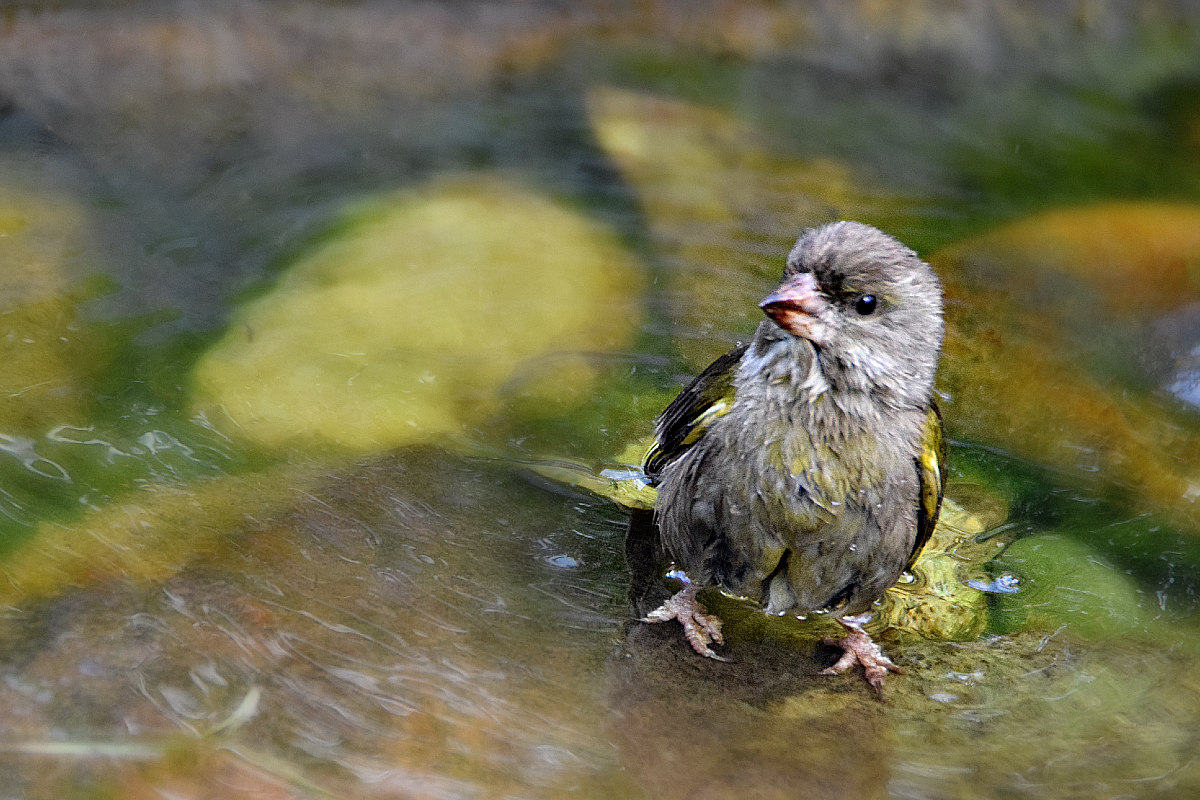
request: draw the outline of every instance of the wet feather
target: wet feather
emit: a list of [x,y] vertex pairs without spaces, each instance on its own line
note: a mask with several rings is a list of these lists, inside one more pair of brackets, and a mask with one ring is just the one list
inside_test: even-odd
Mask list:
[[767,314],[751,341],[715,361],[681,392],[657,420],[655,445],[645,462],[646,473],[659,486],[655,520],[660,551],[697,586],[715,585],[727,592],[759,601],[769,613],[856,615],[866,611],[914,560],[935,526],[945,485],[945,450],[940,415],[931,395],[943,335],[941,288],[930,267],[902,243],[868,225],[842,222],[805,232],[789,254],[780,287],[762,303]]

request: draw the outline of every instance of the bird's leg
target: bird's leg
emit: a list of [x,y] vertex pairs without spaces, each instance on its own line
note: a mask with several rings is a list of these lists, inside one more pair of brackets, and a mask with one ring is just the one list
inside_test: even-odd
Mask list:
[[826,643],[842,648],[844,652],[835,664],[821,671],[821,675],[834,675],[842,673],[857,663],[863,666],[865,679],[881,698],[883,680],[888,672],[903,673],[903,669],[892,662],[861,626],[871,619],[868,614],[861,617],[839,618],[838,622],[847,630],[848,634],[844,639],[825,639]]
[[683,588],[641,620],[650,623],[677,620],[683,628],[686,639],[697,654],[720,661],[730,661],[716,653],[709,647],[710,643],[722,644],[721,621],[718,617],[709,614],[704,606],[695,599],[700,587],[695,584],[680,570],[673,570],[666,575],[683,582]]

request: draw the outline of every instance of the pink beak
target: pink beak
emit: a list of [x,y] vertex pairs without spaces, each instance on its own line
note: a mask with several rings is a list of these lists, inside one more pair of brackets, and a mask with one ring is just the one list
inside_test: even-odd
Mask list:
[[812,273],[800,273],[783,282],[773,293],[760,302],[760,308],[779,326],[792,334],[811,340],[815,331],[820,325],[819,314],[827,306],[827,300],[822,296]]

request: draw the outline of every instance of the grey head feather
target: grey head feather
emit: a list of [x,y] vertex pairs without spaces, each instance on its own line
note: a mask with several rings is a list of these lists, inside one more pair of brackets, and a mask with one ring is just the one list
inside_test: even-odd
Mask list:
[[[863,223],[841,221],[806,231],[789,251],[783,278],[802,272],[811,272],[832,301],[828,322],[833,328],[829,343],[816,354],[824,376],[836,391],[870,394],[876,401],[899,407],[917,408],[927,405],[933,385],[944,332],[941,287],[936,275],[917,253],[893,237]],[[846,307],[864,294],[876,295],[880,306],[879,313],[862,318]],[[756,333],[760,339],[777,341],[789,335],[767,320]]]

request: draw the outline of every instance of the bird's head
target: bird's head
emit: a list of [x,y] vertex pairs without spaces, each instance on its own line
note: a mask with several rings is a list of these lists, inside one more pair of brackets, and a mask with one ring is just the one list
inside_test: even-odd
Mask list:
[[763,342],[810,342],[826,379],[835,390],[867,393],[898,404],[918,406],[927,402],[932,387],[943,336],[941,287],[931,268],[914,251],[892,237],[868,225],[852,222],[837,222],[804,232],[789,254],[781,283],[760,305],[770,321],[762,325],[757,336]]

